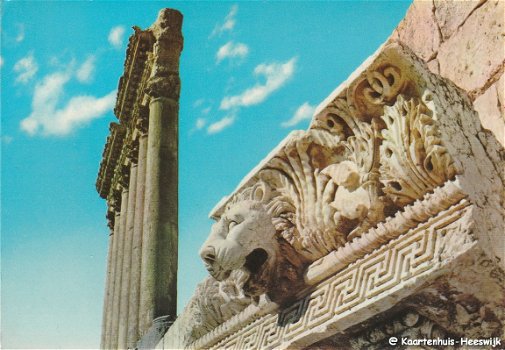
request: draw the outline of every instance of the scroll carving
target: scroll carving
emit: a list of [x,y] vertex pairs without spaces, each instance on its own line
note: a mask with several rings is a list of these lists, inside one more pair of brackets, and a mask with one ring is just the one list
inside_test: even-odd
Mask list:
[[357,117],[362,120],[369,121],[374,117],[381,116],[384,105],[391,105],[399,94],[407,89],[409,81],[405,78],[405,74],[400,67],[388,63],[374,69],[367,70],[364,77],[355,84],[354,88],[349,89],[349,93],[348,100],[352,101]]

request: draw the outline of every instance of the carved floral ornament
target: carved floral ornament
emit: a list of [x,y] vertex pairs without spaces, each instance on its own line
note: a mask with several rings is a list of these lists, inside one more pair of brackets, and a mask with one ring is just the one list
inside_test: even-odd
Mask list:
[[257,301],[263,295],[283,306],[298,298],[305,287],[303,275],[309,265],[357,238],[409,205],[455,177],[459,172],[442,142],[437,120],[428,106],[430,92],[421,90],[408,74],[409,68],[400,60],[391,59],[372,64],[315,116],[309,130],[293,132],[275,156],[267,160],[258,172],[227,201],[213,216],[218,219],[200,253],[208,270],[217,283],[224,283],[231,274],[240,271],[240,287],[250,302]]

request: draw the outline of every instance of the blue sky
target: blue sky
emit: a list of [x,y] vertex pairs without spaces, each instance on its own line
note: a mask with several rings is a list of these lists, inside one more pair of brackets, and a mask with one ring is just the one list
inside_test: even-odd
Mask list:
[[177,7],[184,15],[183,31],[185,44],[181,59],[180,154],[179,313],[189,299],[196,284],[207,275],[197,254],[212,224],[206,215],[219,200],[234,189],[241,179],[292,129],[305,129],[315,107],[385,40],[403,17],[410,2],[359,1],[324,2],[44,2],[1,1],[1,8],[1,190],[2,348],[95,348],[99,347],[108,234],[105,217],[105,202],[99,198],[94,186],[109,123],[115,119],[112,112],[118,80],[122,73],[127,40],[134,24],[146,29],[155,19],[161,7]]

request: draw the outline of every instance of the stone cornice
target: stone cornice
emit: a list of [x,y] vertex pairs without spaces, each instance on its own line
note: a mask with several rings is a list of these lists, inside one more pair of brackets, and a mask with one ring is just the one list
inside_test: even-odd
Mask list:
[[155,39],[151,31],[147,30],[143,31],[135,27],[135,33],[130,37],[124,65],[124,73],[119,82],[116,105],[114,111],[119,120],[123,122],[127,122],[131,119],[136,104],[143,99],[143,89],[145,85],[146,76],[149,72],[149,57],[152,52]]
[[147,133],[146,121],[147,119],[144,104],[144,90],[151,72],[151,63],[148,58],[152,55],[154,36],[150,30],[144,30],[134,27],[135,32],[129,39],[124,66],[124,72],[119,82],[116,104],[114,111],[119,120],[119,124],[111,122],[110,133],[107,139],[102,158],[96,186],[99,195],[103,198],[109,198],[114,197],[112,192],[119,187],[127,187],[127,181],[125,181],[124,168],[128,166],[131,160],[136,161],[136,152],[131,152],[137,148],[129,146],[135,145],[140,133]]
[[160,12],[157,20],[150,28],[143,30],[137,27],[133,27],[135,32],[130,36],[125,58],[123,74],[119,81],[117,97],[114,112],[119,120],[119,124],[114,123],[106,143],[96,185],[97,190],[102,198],[110,198],[113,190],[126,187],[124,168],[137,161],[138,141],[140,135],[148,133],[149,116],[149,102],[150,98],[165,97],[179,99],[180,81],[178,75],[178,58],[183,45],[183,40],[181,31],[182,15],[176,10],[165,9]]
[[112,122],[109,127],[110,133],[107,138],[103,153],[98,176],[96,184],[96,188],[100,196],[105,199],[107,198],[109,194],[117,163],[122,148],[126,130],[122,125]]

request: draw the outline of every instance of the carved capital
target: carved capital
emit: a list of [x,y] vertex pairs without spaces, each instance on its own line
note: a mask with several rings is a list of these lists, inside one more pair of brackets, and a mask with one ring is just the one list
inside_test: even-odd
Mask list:
[[[113,210],[108,210],[106,214],[107,224],[107,225],[112,232],[114,230],[115,220],[115,211]],[[111,207],[110,209],[112,209]]]
[[148,82],[146,89],[146,93],[153,98],[165,97],[171,99],[178,101],[180,94],[180,79],[178,73],[159,72],[159,74],[151,78]]
[[144,135],[148,133],[149,123],[149,107],[147,106],[139,105],[138,110],[138,114],[135,125],[136,129],[140,131],[140,133]]
[[137,164],[138,160],[138,158],[139,144],[138,139],[133,139],[127,146],[126,155],[132,163]]
[[107,201],[109,208],[108,214],[110,212],[119,213],[121,208],[121,201],[122,199],[120,190],[116,188],[114,188],[110,193],[108,199],[107,197]]
[[119,185],[124,189],[128,189],[129,184],[130,170],[130,164],[121,164],[119,167],[119,178],[118,176]]

